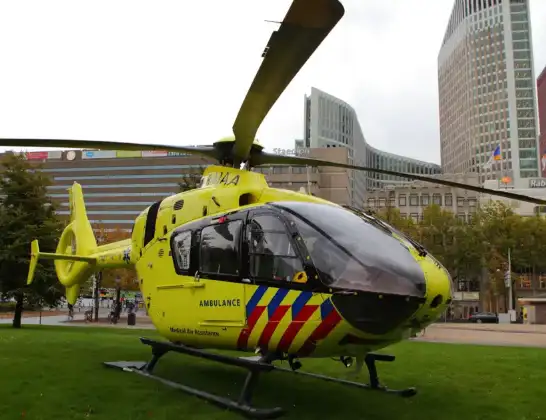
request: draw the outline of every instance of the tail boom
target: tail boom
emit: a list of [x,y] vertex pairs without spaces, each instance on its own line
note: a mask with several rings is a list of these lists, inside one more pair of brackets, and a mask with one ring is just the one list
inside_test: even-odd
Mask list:
[[69,190],[70,212],[70,221],[62,233],[55,253],[41,252],[39,248],[38,239],[31,242],[31,256],[27,284],[31,284],[35,275],[38,259],[45,259],[54,260],[57,275],[59,280],[66,288],[66,295],[69,303],[75,303],[79,295],[80,285],[89,279],[92,274],[103,269],[124,268],[129,268],[134,265],[131,253],[131,238],[108,244],[98,246],[93,229],[87,217],[81,185],[75,182]]

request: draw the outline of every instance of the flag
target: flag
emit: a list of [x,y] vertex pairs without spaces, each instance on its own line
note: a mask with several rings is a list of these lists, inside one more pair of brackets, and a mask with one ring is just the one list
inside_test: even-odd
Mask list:
[[497,161],[501,160],[501,154],[500,145],[497,145],[489,159],[483,166],[484,169],[489,168],[490,168],[493,162],[493,161]]
[[500,145],[497,145],[496,149],[494,151],[493,155],[493,159],[499,161],[497,160],[501,160],[501,156]]

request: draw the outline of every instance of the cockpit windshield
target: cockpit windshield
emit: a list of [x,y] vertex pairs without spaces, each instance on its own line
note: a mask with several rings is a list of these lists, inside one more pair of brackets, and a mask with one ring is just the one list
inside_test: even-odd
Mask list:
[[425,291],[425,283],[424,274],[418,264],[408,251],[407,245],[394,238],[389,231],[373,224],[353,212],[334,205],[300,202],[280,202],[273,205],[286,211],[294,222],[298,231],[302,238],[323,283],[329,286],[352,290],[399,294],[422,297]]

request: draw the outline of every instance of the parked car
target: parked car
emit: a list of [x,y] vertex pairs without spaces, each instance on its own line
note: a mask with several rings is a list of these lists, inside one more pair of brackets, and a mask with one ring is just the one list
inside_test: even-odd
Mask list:
[[486,312],[481,312],[479,313],[475,313],[469,316],[469,317],[468,321],[474,323],[498,323],[499,321],[498,315],[496,313]]

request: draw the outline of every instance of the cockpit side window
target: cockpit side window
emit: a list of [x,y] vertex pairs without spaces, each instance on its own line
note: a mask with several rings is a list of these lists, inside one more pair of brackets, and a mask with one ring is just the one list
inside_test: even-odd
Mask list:
[[235,220],[227,222],[214,224],[203,228],[201,232],[201,243],[199,263],[199,269],[200,273],[207,274],[214,278],[215,275],[224,276],[240,276],[240,243],[243,220]]
[[181,274],[186,274],[189,272],[190,268],[192,244],[192,231],[190,230],[179,232],[173,239],[172,242],[172,253],[177,271]]
[[246,227],[246,235],[250,263],[249,272],[250,277],[256,279],[271,280],[292,281],[296,273],[303,271],[303,264],[294,247],[294,245],[284,224],[281,219],[272,214],[261,214],[254,216]]

